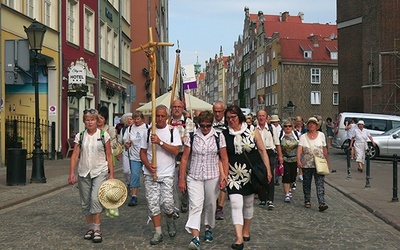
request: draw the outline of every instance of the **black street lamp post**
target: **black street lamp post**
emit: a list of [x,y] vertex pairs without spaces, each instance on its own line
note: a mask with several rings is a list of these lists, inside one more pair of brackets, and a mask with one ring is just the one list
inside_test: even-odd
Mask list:
[[32,183],[46,183],[46,178],[44,172],[44,158],[43,151],[41,147],[42,146],[40,130],[39,98],[39,92],[38,69],[39,57],[38,55],[42,49],[44,37],[47,28],[35,20],[34,20],[28,28],[24,26],[24,29],[27,35],[31,51],[35,52],[34,53],[34,58],[33,59],[34,65],[32,81],[35,89],[35,128],[34,149],[32,153],[32,175],[30,181]]

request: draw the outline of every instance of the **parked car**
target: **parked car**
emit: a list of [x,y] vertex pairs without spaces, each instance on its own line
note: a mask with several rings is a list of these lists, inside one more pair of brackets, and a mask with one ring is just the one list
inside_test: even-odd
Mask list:
[[395,154],[399,154],[400,156],[400,127],[399,127],[392,129],[380,135],[372,135],[373,139],[376,144],[375,148],[370,142],[368,143],[371,156],[370,155],[371,159],[373,159],[379,156],[392,156]]
[[348,144],[344,144],[347,138],[347,132],[345,129],[345,121],[351,122],[352,118],[356,118],[358,122],[358,120],[363,120],[365,124],[364,128],[368,130],[372,136],[381,134],[393,128],[400,126],[400,116],[381,114],[359,113],[347,112],[343,112],[338,115],[337,120],[335,124],[335,130],[334,134],[333,143],[332,143],[335,148],[345,148]]

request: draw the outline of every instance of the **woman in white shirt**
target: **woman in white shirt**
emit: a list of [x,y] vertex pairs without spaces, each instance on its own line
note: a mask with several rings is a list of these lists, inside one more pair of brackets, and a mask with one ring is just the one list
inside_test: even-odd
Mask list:
[[368,142],[367,144],[368,138],[369,138],[375,148],[375,143],[373,139],[368,130],[364,129],[364,122],[365,121],[361,120],[357,122],[357,127],[354,131],[353,135],[351,139],[350,147],[355,148],[356,160],[357,164],[358,162],[358,170],[359,172],[363,172],[363,165],[365,162],[365,152],[368,148]]
[[[216,132],[212,125],[214,117],[212,113],[208,111],[202,111],[199,116],[199,129],[196,130],[193,135],[187,137],[185,143],[183,155],[181,160],[179,184],[180,191],[184,192],[187,187],[189,198],[189,211],[188,220],[185,227],[188,232],[192,234],[192,239],[189,245],[189,249],[200,249],[200,245],[199,236],[202,212],[204,206],[204,214],[205,234],[204,241],[211,242],[213,239],[211,228],[215,227],[215,219],[216,201],[218,197],[219,189],[226,187],[226,177],[223,169],[228,167],[228,159],[224,135]],[[187,164],[190,155],[190,167],[186,177]],[[218,164],[220,156],[222,164]]]
[[[108,179],[114,179],[114,169],[109,134],[98,129],[97,125],[99,118],[97,110],[93,109],[89,109],[84,111],[83,119],[85,124],[86,130],[75,135],[75,144],[70,163],[70,171],[68,181],[71,185],[78,182],[82,211],[86,219],[88,230],[84,235],[84,239],[91,240],[95,243],[102,242],[102,235],[100,229],[100,220],[103,207],[98,198],[98,191],[102,183]],[[76,164],[78,167],[78,178],[76,178],[75,173]]]

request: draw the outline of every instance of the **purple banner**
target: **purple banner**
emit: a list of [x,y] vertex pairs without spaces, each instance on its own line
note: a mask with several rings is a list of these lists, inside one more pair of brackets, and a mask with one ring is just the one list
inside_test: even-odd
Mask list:
[[187,82],[183,84],[183,88],[184,90],[191,89],[196,89],[197,87],[197,81],[193,81],[191,82]]

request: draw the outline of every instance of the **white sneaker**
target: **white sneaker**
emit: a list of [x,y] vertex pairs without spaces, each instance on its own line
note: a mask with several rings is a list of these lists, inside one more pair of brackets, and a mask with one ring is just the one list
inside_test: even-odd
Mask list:
[[298,178],[300,181],[303,181],[303,176],[301,175],[299,175]]
[[290,203],[291,199],[288,193],[286,196],[285,194],[284,202],[286,203]]

